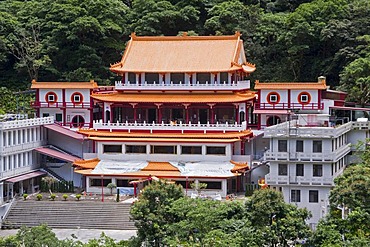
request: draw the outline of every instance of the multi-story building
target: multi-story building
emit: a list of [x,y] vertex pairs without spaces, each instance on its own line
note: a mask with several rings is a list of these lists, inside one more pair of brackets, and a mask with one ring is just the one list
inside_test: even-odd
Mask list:
[[0,205],[2,206],[6,202],[13,198],[14,194],[32,193],[38,189],[39,185],[40,176],[47,174],[39,170],[40,166],[39,158],[35,150],[46,144],[46,133],[43,127],[46,124],[50,124],[54,121],[52,117],[46,117],[44,118],[40,118],[17,120],[12,120],[0,122],[0,191]]
[[[325,77],[319,77],[318,82],[302,83],[256,83],[259,97],[254,112],[259,114],[260,128],[264,128],[264,137],[269,140],[268,148],[264,154],[264,161],[269,168],[265,179],[268,185],[281,191],[286,201],[295,204],[300,207],[306,208],[312,212],[312,218],[307,222],[314,226],[327,212],[329,203],[328,198],[330,190],[334,184],[334,178],[342,174],[343,170],[353,159],[351,153],[354,149],[353,145],[359,140],[364,140],[368,132],[368,124],[367,119],[359,118],[357,122],[350,122],[364,115],[358,114],[366,109],[344,107],[345,93],[328,89],[325,82]],[[350,118],[343,118],[348,112],[357,113]],[[342,111],[342,115],[334,113],[338,110]]]
[[[244,176],[251,155],[246,155],[246,143],[254,136],[248,125],[250,108],[255,100],[255,93],[250,90],[250,83],[246,77],[255,70],[255,66],[247,62],[240,33],[231,36],[191,37],[186,35],[175,37],[138,37],[133,33],[121,61],[111,66],[110,70],[118,74],[121,80],[116,82],[114,90],[105,90],[94,83],[53,83],[33,82],[32,87],[38,90],[35,105],[39,115],[54,115],[62,125],[72,127],[86,126],[91,128],[81,128],[77,131],[92,143],[90,152],[87,148],[83,154],[84,160],[75,161],[76,173],[83,175],[86,192],[101,192],[101,186],[113,182],[120,187],[128,187],[131,180],[142,181],[150,177],[157,177],[170,179],[188,188],[191,182],[208,184],[205,193],[218,193],[225,197],[227,193],[243,190]],[[77,94],[79,99],[74,99]]]

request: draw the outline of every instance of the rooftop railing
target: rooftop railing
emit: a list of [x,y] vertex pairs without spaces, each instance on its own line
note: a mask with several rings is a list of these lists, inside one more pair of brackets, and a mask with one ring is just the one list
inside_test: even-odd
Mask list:
[[222,82],[201,82],[191,83],[190,81],[186,82],[181,82],[176,83],[171,81],[172,82],[164,82],[166,81],[158,82],[127,82],[125,83],[121,81],[115,81],[115,89],[118,90],[180,90],[178,89],[185,90],[244,90],[250,88],[250,80],[242,80],[244,81]]
[[93,105],[89,102],[73,103],[75,102],[47,102],[33,101],[35,102],[31,102],[31,106],[35,108],[41,108],[39,107],[48,108],[87,108],[91,108],[92,106]]
[[36,118],[21,120],[16,120],[5,122],[1,122],[0,125],[0,129],[6,129],[19,128],[35,126],[54,123],[54,117],[51,116],[49,117]]
[[264,137],[289,137],[293,136],[302,137],[307,137],[328,138],[337,137],[351,130],[352,128],[352,122],[347,123],[339,126],[330,127],[322,126],[318,123],[313,123],[310,125],[300,125],[297,119],[279,124],[265,128]]
[[208,130],[212,132],[217,131],[224,132],[229,131],[243,131],[247,129],[247,126],[245,121],[240,124],[237,123],[233,124],[227,124],[229,123],[221,124],[220,123],[210,124],[209,122],[205,124],[198,123],[194,124],[189,122],[188,124],[180,122],[178,123],[172,123],[168,124],[163,122],[158,124],[156,123],[145,123],[147,122],[139,123],[136,122],[132,123],[127,122],[119,123],[121,122],[113,123],[105,123],[101,120],[97,120],[99,121],[94,121],[93,125],[93,129],[98,130],[107,130],[111,131],[116,130],[128,130],[129,132],[132,130],[149,130],[151,134],[155,130],[165,130],[171,131],[175,130],[182,133],[185,131],[202,131],[206,134]]

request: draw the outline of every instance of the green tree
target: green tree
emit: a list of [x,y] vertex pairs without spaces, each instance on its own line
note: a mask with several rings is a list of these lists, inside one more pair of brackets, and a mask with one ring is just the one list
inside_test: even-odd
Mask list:
[[247,215],[247,219],[249,219],[253,227],[262,234],[263,237],[261,241],[268,246],[277,246],[281,245],[286,246],[291,241],[306,238],[310,235],[310,231],[305,222],[310,216],[310,213],[305,209],[299,209],[294,205],[288,204],[284,202],[283,195],[277,191],[269,189],[263,189],[259,190],[256,190],[251,197],[245,204]]
[[241,226],[248,225],[248,223],[238,224],[244,215],[244,210],[242,204],[238,202],[230,202],[226,203],[217,201],[198,199],[182,198],[172,203],[169,211],[172,221],[168,223],[167,232],[166,243],[171,246],[176,246],[187,243],[187,246],[234,246],[242,241],[241,236],[239,233]]
[[140,241],[147,242],[152,246],[159,246],[164,239],[166,230],[165,227],[168,222],[171,222],[168,212],[171,203],[180,198],[184,197],[184,193],[182,187],[178,185],[167,183],[164,181],[160,180],[158,181],[152,181],[151,184],[145,187],[139,197],[132,207],[130,213],[135,221],[135,225],[137,228],[137,236]]
[[359,58],[355,60],[346,66],[340,76],[341,80],[341,89],[346,91],[348,94],[347,100],[355,102],[359,104],[363,107],[370,102],[370,51],[368,56],[363,58]]

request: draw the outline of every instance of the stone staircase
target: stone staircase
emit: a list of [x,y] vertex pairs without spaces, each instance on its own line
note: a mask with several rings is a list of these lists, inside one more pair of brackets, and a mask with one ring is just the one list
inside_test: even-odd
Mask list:
[[131,222],[129,213],[131,204],[127,203],[106,202],[88,201],[45,201],[19,200],[14,203],[2,224],[2,229],[19,228],[23,225],[30,227],[37,226],[44,223],[53,228],[58,228],[73,229],[77,228],[84,229],[129,230],[136,230],[133,220]]

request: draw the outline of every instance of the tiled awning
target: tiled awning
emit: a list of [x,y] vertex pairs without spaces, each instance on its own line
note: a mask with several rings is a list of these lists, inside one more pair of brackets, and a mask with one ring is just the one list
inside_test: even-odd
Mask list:
[[68,129],[56,124],[52,124],[48,125],[44,125],[45,128],[52,130],[57,132],[75,139],[82,140],[84,139],[84,136],[69,129]]
[[47,155],[51,157],[66,161],[71,163],[75,161],[75,160],[79,160],[80,158],[75,156],[58,151],[50,148],[44,147],[39,147],[41,148],[36,148],[35,150],[45,155]]
[[46,172],[40,171],[35,171],[33,172],[32,172],[18,176],[11,178],[7,179],[6,182],[15,183],[20,181],[24,181],[24,180],[36,177],[44,175],[46,175]]

